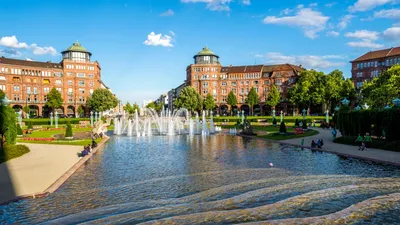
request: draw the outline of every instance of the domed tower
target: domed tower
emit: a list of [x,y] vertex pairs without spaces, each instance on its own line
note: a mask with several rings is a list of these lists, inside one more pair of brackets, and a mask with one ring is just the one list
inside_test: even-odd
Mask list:
[[62,51],[62,56],[64,61],[65,59],[80,62],[90,62],[90,58],[92,54],[88,51],[77,41],[73,44],[73,45],[66,49],[67,50]]
[[213,52],[206,46],[198,53],[198,54],[194,56],[195,64],[219,64],[219,60],[218,62],[219,56],[217,55]]

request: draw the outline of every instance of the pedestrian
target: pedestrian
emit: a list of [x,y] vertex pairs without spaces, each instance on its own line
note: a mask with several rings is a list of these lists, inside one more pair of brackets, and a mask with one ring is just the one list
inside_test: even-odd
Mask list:
[[355,141],[359,147],[358,150],[362,149],[361,148],[361,146],[363,142],[363,138],[361,134],[359,133]]
[[364,135],[365,148],[367,151],[368,147],[369,149],[370,143],[372,143],[372,139],[369,133],[366,133],[365,137]]
[[333,140],[337,139],[336,138],[337,132],[335,128],[332,128],[332,132]]

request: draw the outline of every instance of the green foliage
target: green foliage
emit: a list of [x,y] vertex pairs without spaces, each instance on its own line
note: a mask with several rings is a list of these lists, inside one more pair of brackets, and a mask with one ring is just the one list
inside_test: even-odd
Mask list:
[[23,131],[19,123],[17,123],[17,135],[23,135]]
[[73,137],[72,127],[69,120],[68,122],[67,120],[66,126],[66,130],[65,137]]
[[132,107],[130,113],[132,114],[136,112],[136,110],[139,114],[140,113],[140,109],[139,105],[135,102]]
[[272,123],[275,127],[277,125],[277,121],[275,117],[273,117],[272,122]]
[[314,104],[321,104],[324,100],[324,95],[325,91],[324,84],[324,72],[319,72],[315,70],[305,70],[301,72],[300,77],[297,82],[293,87],[288,90],[288,97],[289,101],[295,104],[303,105],[308,107]]
[[136,110],[137,110],[139,114],[139,107],[135,102],[132,106],[128,101],[123,108],[127,113],[128,111],[128,114],[134,114]]
[[383,72],[377,77],[368,82],[364,82],[363,87],[362,85],[361,91],[364,100],[367,104],[373,108],[382,108],[386,105],[392,103],[392,100],[399,96],[400,92],[400,65],[395,65],[388,70]]
[[23,113],[24,111],[27,115],[30,111],[30,107],[27,105],[25,105],[22,110],[23,110]]
[[27,128],[29,129],[33,129],[33,125],[32,121],[28,121]]
[[214,99],[214,97],[209,93],[208,95],[207,93],[206,99],[204,101],[204,103],[203,103],[206,110],[212,110],[214,109],[216,105]]
[[155,103],[154,102],[150,102],[149,105],[148,103],[146,107],[149,108],[155,109]]
[[[31,122],[33,126],[46,125],[50,125],[50,119],[48,118],[42,118],[40,119],[25,119],[21,120],[26,123],[24,124],[28,125],[29,122]],[[58,123],[59,125],[64,124],[66,124],[68,120],[72,124],[79,124],[79,121],[90,121],[90,119],[88,118],[60,118],[58,119]],[[54,121],[53,119],[53,123],[54,125]]]
[[181,90],[180,95],[174,102],[175,107],[180,108],[185,108],[192,112],[192,111],[197,110],[201,110],[203,105],[202,99],[199,93],[192,87],[189,86],[184,88]]
[[302,123],[302,129],[308,129],[307,120],[303,120]]
[[273,108],[277,105],[279,104],[280,100],[281,96],[280,98],[280,93],[278,89],[275,85],[272,85],[272,87],[269,93],[268,94],[267,102],[266,103],[267,105],[272,107]]
[[1,100],[6,96],[4,92],[1,90],[0,91],[0,100]]
[[284,121],[282,121],[280,125],[280,127],[279,132],[282,133],[286,133],[287,131],[286,126]]
[[53,109],[53,113],[55,110],[55,109],[61,107],[63,103],[63,100],[60,92],[56,90],[57,89],[53,87],[49,93],[47,95],[47,99],[46,106],[47,106]]
[[93,92],[92,96],[87,99],[86,104],[93,110],[99,112],[103,112],[110,109],[115,108],[118,104],[118,99],[107,89],[97,89]]
[[227,98],[227,104],[231,106],[232,107],[237,105],[237,98],[233,91],[230,91]]
[[298,118],[296,118],[295,123],[295,127],[299,127],[299,122]]
[[162,109],[162,105],[163,104],[159,103],[152,102],[150,103],[145,107],[153,109],[158,112],[160,112]]
[[15,144],[17,134],[16,117],[15,112],[11,107],[7,106],[0,105],[0,131],[1,143],[0,148],[4,143],[11,144]]
[[84,109],[82,105],[80,105],[77,110],[78,113],[81,117],[83,115],[84,111]]
[[246,102],[250,107],[251,112],[253,115],[253,106],[257,104],[258,104],[259,100],[259,96],[258,95],[254,88],[252,87],[250,90],[250,91],[247,97]]
[[[384,139],[377,139],[373,138],[371,143],[369,143],[369,147],[371,148],[382,149],[392,151],[400,152],[400,140],[388,141]],[[339,137],[334,140],[335,143],[345,144],[348,145],[359,146],[359,143],[355,142],[357,136],[341,136],[343,137]]]
[[12,159],[15,158],[19,157],[31,151],[29,149],[27,146],[23,145],[11,145],[7,144],[2,148],[0,148],[0,163],[2,163]]

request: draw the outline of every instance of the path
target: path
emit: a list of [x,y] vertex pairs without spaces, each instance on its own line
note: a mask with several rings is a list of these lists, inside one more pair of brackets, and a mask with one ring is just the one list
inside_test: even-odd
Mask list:
[[0,164],[0,203],[6,201],[13,199],[17,196],[31,194],[44,191],[75,164],[79,161],[76,153],[82,150],[82,146],[55,145],[43,144],[34,144],[22,143],[30,148],[30,152],[18,158],[9,161],[5,163]]
[[[352,157],[365,159],[389,163],[397,165],[400,165],[400,152],[389,151],[385,150],[377,149],[373,149],[369,148],[368,150],[364,151],[358,151],[358,147],[356,146],[347,145],[335,143],[332,140],[332,136],[331,131],[327,129],[312,128],[319,131],[319,134],[312,136],[295,139],[281,141],[281,143],[287,143],[291,144],[300,145],[303,138],[304,140],[304,145],[308,147],[311,145],[311,141],[313,140],[317,141],[319,139],[323,139],[324,143],[323,150],[341,155],[347,155]],[[338,132],[338,137],[340,137],[340,132]]]

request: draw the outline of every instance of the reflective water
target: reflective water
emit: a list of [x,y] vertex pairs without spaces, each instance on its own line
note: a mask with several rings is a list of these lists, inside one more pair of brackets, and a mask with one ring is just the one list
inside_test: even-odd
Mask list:
[[[217,224],[250,223],[261,224],[264,220],[278,225],[282,219],[296,218],[298,223],[310,224],[309,217],[314,217],[322,221],[335,221],[344,215],[348,216],[348,222],[359,224],[397,224],[400,212],[400,180],[400,168],[354,159],[344,159],[332,154],[299,149],[283,145],[233,136],[216,135],[214,136],[192,136],[112,137],[103,150],[98,152],[85,166],[80,169],[55,193],[45,198],[24,200],[0,207],[0,223],[6,224],[15,222],[25,224],[49,223],[56,224],[135,224],[140,223],[175,224]],[[359,202],[355,211],[350,206]],[[373,197],[390,195],[376,200]],[[268,167],[270,162],[274,164],[273,168]]]

